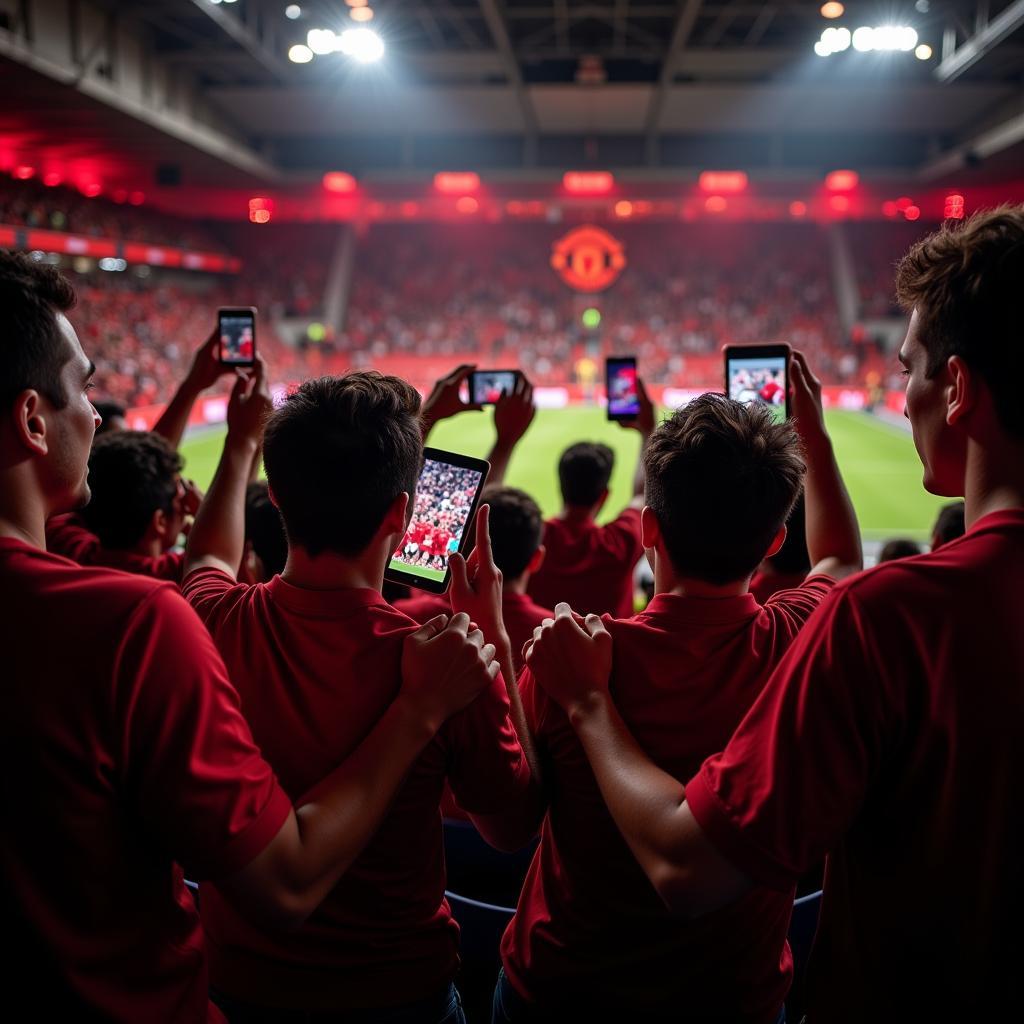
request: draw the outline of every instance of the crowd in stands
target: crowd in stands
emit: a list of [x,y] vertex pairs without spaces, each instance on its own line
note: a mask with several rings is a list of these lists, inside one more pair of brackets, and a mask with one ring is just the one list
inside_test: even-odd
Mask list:
[[[906,552],[864,572],[859,526],[826,427],[816,366],[799,348],[789,358],[790,418],[710,392],[660,418],[641,379],[638,416],[620,425],[642,436],[632,493],[611,524],[599,526],[615,458],[609,448],[572,438],[556,457],[563,509],[545,523],[530,495],[503,486],[509,459],[535,419],[532,383],[525,375],[496,404],[487,501],[447,557],[448,590],[427,606],[383,590],[384,569],[408,536],[429,437],[437,423],[464,414],[465,364],[438,380],[425,401],[408,381],[368,369],[308,380],[275,409],[264,359],[242,373],[219,363],[214,336],[193,351],[165,412],[150,433],[100,427],[89,346],[65,317],[76,298],[67,278],[24,255],[0,252],[0,589],[6,627],[0,904],[13,935],[6,966],[36,1014],[64,1020],[465,1024],[457,900],[448,901],[443,812],[462,817],[497,851],[532,851],[516,905],[485,976],[489,1005],[469,1012],[493,1024],[574,1019],[778,1024],[803,1012],[814,1022],[996,1019],[1016,1004],[1024,838],[1018,793],[1024,778],[1024,618],[1017,585],[1024,568],[1024,421],[1016,288],[1024,269],[1024,209],[1001,208],[921,240],[898,265],[897,294],[912,318],[898,358],[905,369],[907,410],[930,492],[964,500],[943,509],[928,553]],[[205,496],[184,479],[178,449],[193,401],[230,379],[227,430],[217,472]],[[798,1009],[789,932],[798,886],[825,863],[821,911]],[[428,469],[428,485],[459,505],[474,482]],[[630,584],[641,556],[653,569],[654,595],[637,611]]]

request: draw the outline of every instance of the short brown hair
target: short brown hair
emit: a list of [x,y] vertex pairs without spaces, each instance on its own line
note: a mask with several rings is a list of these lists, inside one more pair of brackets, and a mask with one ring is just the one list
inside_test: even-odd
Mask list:
[[564,503],[569,506],[588,507],[596,503],[607,488],[613,471],[615,458],[613,450],[607,445],[594,442],[578,442],[565,450],[560,459],[558,469],[560,488]]
[[691,401],[655,430],[645,448],[646,501],[655,514],[673,567],[679,574],[715,584],[732,583],[752,574],[766,553],[773,538],[789,516],[801,488],[805,470],[801,442],[791,421],[776,421],[770,408],[759,403],[746,405],[710,392]]
[[927,377],[937,375],[951,356],[958,355],[981,375],[989,388],[1000,424],[1011,434],[1024,438],[1024,404],[1020,400],[1019,383],[1024,372],[1024,340],[1021,336],[1020,288],[1024,278],[1024,206],[1005,206],[977,213],[960,225],[947,224],[914,245],[897,268],[897,295],[904,308],[917,311],[921,342],[928,354]]
[[268,420],[264,441],[264,461],[269,485],[277,502],[290,544],[299,546],[313,556],[329,550],[351,557],[365,550],[395,498],[405,491],[413,502],[424,456],[419,421],[420,395],[403,379],[365,370],[340,377],[326,377],[305,381]]

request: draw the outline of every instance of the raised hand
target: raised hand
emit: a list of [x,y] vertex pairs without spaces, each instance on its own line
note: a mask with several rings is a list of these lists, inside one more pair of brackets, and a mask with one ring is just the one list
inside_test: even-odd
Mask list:
[[489,506],[485,504],[478,509],[476,520],[476,539],[474,548],[467,561],[458,552],[450,555],[451,580],[450,597],[454,611],[467,613],[474,622],[480,625],[488,639],[507,647],[509,643],[503,620],[502,605],[502,574],[494,562],[489,531]]
[[547,694],[566,711],[570,718],[595,695],[607,693],[612,666],[612,639],[599,616],[590,613],[582,622],[565,602],[556,605],[554,619],[547,619],[535,630],[533,640],[525,648],[526,664]]
[[227,414],[228,438],[234,440],[251,440],[259,444],[266,420],[274,408],[267,381],[265,361],[258,355],[251,371],[237,370],[238,376],[230,397]]
[[500,671],[493,644],[485,643],[481,629],[472,629],[469,616],[460,612],[450,617],[438,615],[406,637],[403,644],[401,697],[411,706],[418,717],[436,732],[447,719],[468,705],[494,681]]
[[215,328],[194,355],[187,377],[188,382],[196,393],[211,387],[222,375],[231,372],[233,368],[220,362],[219,355],[219,329]]
[[634,418],[619,421],[621,427],[637,430],[645,439],[654,431],[656,424],[656,413],[654,405],[647,392],[643,380],[637,377],[637,384],[639,411],[638,415]]
[[536,414],[536,408],[533,403],[533,387],[523,374],[517,378],[515,387],[510,394],[503,394],[494,405],[494,421],[497,435],[496,444],[510,451],[526,433]]
[[816,439],[825,433],[824,419],[821,394],[822,385],[809,368],[804,353],[795,350],[791,353],[789,369],[790,410],[798,430],[805,442]]
[[421,425],[424,438],[436,423],[465,411],[481,411],[482,405],[463,402],[459,394],[461,385],[475,369],[475,364],[462,364],[446,376],[436,382],[421,411]]

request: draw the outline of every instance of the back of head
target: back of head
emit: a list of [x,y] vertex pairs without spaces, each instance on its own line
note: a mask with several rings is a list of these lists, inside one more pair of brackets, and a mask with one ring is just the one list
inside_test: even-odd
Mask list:
[[965,516],[965,504],[962,500],[946,504],[940,511],[932,530],[932,545],[933,549],[941,546],[964,535],[966,531]]
[[1024,402],[1020,401],[1019,382],[1024,376],[1024,348],[1020,336],[1020,285],[1024,278],[1024,206],[1006,207],[980,212],[958,225],[947,224],[915,245],[900,263],[897,272],[897,293],[905,309],[917,311],[920,339],[928,354],[927,377],[933,377],[957,354],[982,377],[991,393],[1000,426],[1016,439],[1024,439]]
[[482,500],[490,506],[489,528],[494,560],[506,580],[517,579],[526,569],[531,559],[540,546],[543,532],[543,521],[539,506],[530,496],[521,490],[505,486],[490,486],[483,491]]
[[879,564],[886,562],[915,556],[922,553],[920,546],[913,540],[902,538],[888,540],[881,548],[878,559]]
[[111,400],[94,400],[92,404],[101,418],[101,423],[96,432],[96,437],[106,434],[128,429],[125,422],[126,410],[122,404]]
[[253,482],[247,486],[245,508],[245,535],[263,566],[265,578],[269,579],[283,571],[287,560],[287,540],[280,515],[270,498],[268,485],[263,482]]
[[305,381],[267,421],[263,452],[268,481],[283,520],[289,543],[301,547],[313,557],[328,550],[351,558],[366,549],[398,494],[408,492],[411,506],[423,458],[419,418],[420,394],[403,379],[365,370],[340,377],[326,377]]
[[733,583],[751,575],[765,555],[773,539],[790,514],[801,487],[805,469],[800,441],[792,422],[776,422],[770,409],[762,404],[745,405],[716,394],[704,394],[684,406],[654,431],[645,449],[646,501],[656,516],[667,552],[677,574],[715,584]]
[[57,314],[66,312],[75,304],[75,292],[70,283],[53,267],[38,263],[25,254],[0,250],[0,387],[5,407],[19,394],[30,389],[38,391],[57,409],[64,409],[68,400],[61,382],[61,371],[73,354],[58,328]]
[[92,493],[91,501],[81,512],[84,521],[105,547],[114,550],[129,550],[142,540],[157,509],[172,514],[178,487],[178,477],[183,465],[181,457],[162,436],[147,432],[119,431],[96,438],[89,458],[89,482]]
[[571,446],[564,451],[560,459],[558,469],[560,487],[563,501],[567,506],[590,507],[598,502],[608,487],[614,465],[614,453],[610,447],[601,443],[581,442]]

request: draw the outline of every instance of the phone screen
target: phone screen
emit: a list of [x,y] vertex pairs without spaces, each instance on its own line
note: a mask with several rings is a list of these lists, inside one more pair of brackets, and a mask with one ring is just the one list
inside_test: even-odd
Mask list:
[[787,375],[787,356],[783,354],[746,357],[728,357],[727,364],[728,395],[731,399],[747,404],[760,403],[770,407],[776,419],[780,421],[786,419]]
[[630,419],[639,415],[640,409],[636,361],[635,357],[607,358],[606,365],[607,407],[609,419]]
[[472,404],[495,404],[503,394],[508,395],[514,391],[517,381],[517,371],[493,370],[491,371],[476,371],[472,373],[470,380],[470,400]]
[[240,310],[222,310],[218,316],[220,344],[220,361],[225,364],[244,366],[253,364],[255,357],[255,318],[252,311]]
[[474,510],[478,493],[482,486],[486,470],[447,463],[427,455],[418,483],[413,513],[407,530],[389,563],[390,569],[436,584],[443,584],[447,579],[449,555],[459,550],[467,524]]

